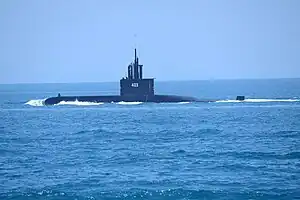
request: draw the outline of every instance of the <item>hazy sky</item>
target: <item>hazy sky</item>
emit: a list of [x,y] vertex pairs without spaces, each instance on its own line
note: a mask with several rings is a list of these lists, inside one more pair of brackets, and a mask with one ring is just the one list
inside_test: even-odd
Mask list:
[[84,0],[0,0],[0,83],[71,82],[92,82],[117,81],[125,75],[128,64],[133,60],[135,43],[140,57],[140,61],[144,66],[144,76],[149,77],[154,77],[158,80],[179,80],[243,78],[261,78],[300,77],[300,0],[181,0]]

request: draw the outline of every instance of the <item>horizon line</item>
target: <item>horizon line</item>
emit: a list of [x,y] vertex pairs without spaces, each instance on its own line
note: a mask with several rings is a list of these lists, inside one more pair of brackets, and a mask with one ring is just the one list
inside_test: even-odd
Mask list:
[[[201,79],[172,79],[166,80],[168,79],[162,80],[158,80],[155,78],[153,79],[156,79],[156,82],[181,82],[200,81],[222,81],[247,80],[266,80],[293,79],[300,79],[300,77],[280,77],[282,78],[276,77],[270,77],[268,78],[219,78]],[[74,82],[70,81],[72,82],[25,82],[7,83],[0,83],[0,85],[24,85],[29,84],[27,85],[38,84],[80,84],[99,83],[117,83],[120,81],[84,81]]]

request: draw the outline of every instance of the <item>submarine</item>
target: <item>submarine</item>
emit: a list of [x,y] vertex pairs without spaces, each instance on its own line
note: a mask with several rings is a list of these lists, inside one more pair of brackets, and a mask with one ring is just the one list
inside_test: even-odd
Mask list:
[[44,102],[45,105],[54,105],[64,101],[66,102],[71,101],[92,102],[97,103],[127,102],[148,102],[159,103],[194,102],[204,102],[194,97],[173,95],[155,94],[154,83],[154,78],[143,78],[143,65],[139,64],[139,59],[137,55],[137,50],[135,47],[134,52],[134,61],[129,64],[127,72],[127,76],[120,79],[120,95],[98,96],[63,96],[60,94],[57,95],[59,96],[47,98]]

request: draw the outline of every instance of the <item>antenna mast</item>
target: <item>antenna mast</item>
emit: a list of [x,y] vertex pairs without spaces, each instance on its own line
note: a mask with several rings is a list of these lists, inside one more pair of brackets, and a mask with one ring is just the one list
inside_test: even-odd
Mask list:
[[136,40],[137,36],[137,34],[135,32],[134,37],[134,47],[136,50],[137,47],[137,43],[136,42],[137,38]]

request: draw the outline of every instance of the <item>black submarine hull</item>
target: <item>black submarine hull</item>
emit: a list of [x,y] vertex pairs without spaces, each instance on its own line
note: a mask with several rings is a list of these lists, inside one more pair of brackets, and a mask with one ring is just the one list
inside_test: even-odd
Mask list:
[[[58,104],[61,102],[71,102],[75,101],[84,102],[105,103],[118,102],[148,102],[159,103],[194,102],[213,102],[208,100],[200,100],[196,98],[192,97],[172,95],[163,95],[155,94],[154,89],[154,78],[143,78],[143,65],[140,64],[138,56],[135,48],[134,61],[128,67],[128,72],[127,76],[120,79],[120,95],[102,96],[61,96],[59,93],[57,97],[52,97],[45,100],[44,103],[46,105],[53,105]],[[238,96],[236,100],[244,100],[244,96]]]
[[101,103],[122,102],[146,102],[161,103],[165,103],[186,102],[199,102],[199,100],[193,97],[180,96],[172,95],[164,95],[142,96],[128,96],[113,95],[109,96],[65,96],[51,97],[46,99],[44,103],[46,105],[53,105],[58,104],[61,102],[68,102],[72,101],[87,102]]

